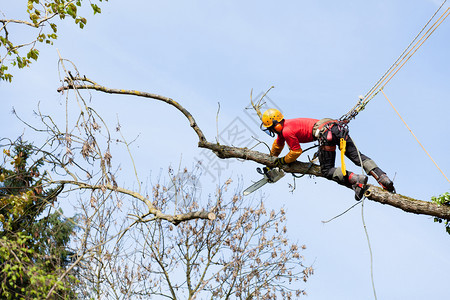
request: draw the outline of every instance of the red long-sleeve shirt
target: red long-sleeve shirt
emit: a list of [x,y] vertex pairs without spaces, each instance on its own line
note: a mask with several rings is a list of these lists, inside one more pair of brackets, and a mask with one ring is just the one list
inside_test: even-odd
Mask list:
[[285,142],[289,145],[290,151],[286,156],[286,162],[289,163],[296,160],[302,151],[300,143],[306,143],[314,141],[313,132],[313,127],[316,122],[320,120],[316,119],[306,118],[297,118],[295,119],[285,119],[281,133],[277,134],[277,137],[272,146],[271,155],[278,156],[281,152],[284,146]]

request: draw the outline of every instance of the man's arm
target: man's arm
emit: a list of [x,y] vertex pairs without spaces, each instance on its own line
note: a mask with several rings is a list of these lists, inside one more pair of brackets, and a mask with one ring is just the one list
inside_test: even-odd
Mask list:
[[285,157],[285,163],[287,164],[296,161],[297,158],[301,155],[302,151],[302,149],[300,148],[296,150],[292,150],[292,148],[287,155]]
[[284,163],[286,164],[294,162],[300,156],[302,152],[302,150],[300,146],[300,144],[296,136],[292,134],[292,135],[287,136],[290,138],[286,138],[286,142],[288,143],[290,150],[288,154],[284,157]]
[[272,156],[276,156],[277,158],[282,151],[284,147],[284,141],[280,141],[277,139],[279,138],[275,139],[271,149],[270,154]]
[[289,140],[286,139],[279,135],[278,135],[273,144],[270,153],[270,155],[278,157],[284,147],[285,142],[287,142],[290,148],[290,149],[289,153],[285,156],[277,159],[276,164],[280,166],[284,164],[287,164],[296,161],[297,158],[301,155],[302,151],[300,144],[298,140],[295,135],[289,136]]

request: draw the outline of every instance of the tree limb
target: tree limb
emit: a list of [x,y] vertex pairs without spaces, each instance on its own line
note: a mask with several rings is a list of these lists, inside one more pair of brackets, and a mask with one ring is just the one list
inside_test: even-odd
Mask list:
[[[372,185],[368,185],[369,187],[365,193],[365,196],[369,199],[384,204],[390,205],[411,213],[428,215],[444,219],[450,219],[450,206],[442,205],[438,205],[434,203],[415,199],[398,194],[393,194],[381,188]],[[275,158],[266,154],[244,148],[233,147],[206,142],[199,142],[199,147],[210,149],[220,158],[239,158],[254,161],[270,167],[275,167]],[[310,163],[306,163],[297,161],[283,167],[283,171],[290,173],[298,173],[307,174],[319,177],[323,177],[320,171],[320,166],[316,165],[311,166]]]
[[[170,98],[154,94],[132,90],[112,89],[102,86],[84,77],[78,77],[73,80],[69,78],[64,79],[69,84],[58,88],[59,92],[72,89],[90,89],[113,94],[133,95],[157,100],[165,102],[173,106],[183,113],[189,121],[191,126],[199,137],[199,147],[208,149],[212,151],[221,159],[234,158],[249,160],[271,167],[275,166],[275,158],[267,154],[245,148],[234,147],[208,142],[189,111]],[[365,195],[367,199],[399,208],[407,212],[418,214],[428,215],[444,219],[450,220],[450,206],[436,204],[431,202],[419,200],[398,194],[393,194],[381,188],[369,184]],[[319,177],[323,177],[320,171],[320,166],[297,161],[283,167],[284,171],[290,173],[298,173],[307,174]]]
[[0,19],[0,22],[5,24],[5,26],[9,23],[23,24],[32,27],[37,27],[40,25],[34,24],[34,23],[22,20],[8,19]]
[[98,190],[108,190],[127,195],[142,201],[147,205],[150,214],[154,215],[157,219],[163,219],[172,223],[176,225],[184,221],[195,219],[199,219],[214,220],[216,216],[211,212],[202,211],[198,211],[181,214],[172,215],[164,214],[154,206],[150,200],[138,193],[119,187],[108,184],[102,185],[90,185],[82,182],[74,181],[59,181],[56,183],[63,185],[67,184],[70,185],[74,185],[81,189]]
[[[184,114],[189,121],[191,126],[199,137],[200,141],[206,141],[205,136],[196,123],[195,120],[189,111],[188,111],[177,102],[170,98],[155,94],[133,90],[116,89],[112,89],[101,86],[89,79],[85,78],[75,77],[74,79],[66,78],[66,82],[70,82],[67,86],[63,86],[58,89],[58,92],[71,89],[90,89],[112,94],[118,94],[131,95],[158,100],[166,103],[173,106],[177,109]],[[84,82],[88,82],[90,84],[82,84],[78,81]]]

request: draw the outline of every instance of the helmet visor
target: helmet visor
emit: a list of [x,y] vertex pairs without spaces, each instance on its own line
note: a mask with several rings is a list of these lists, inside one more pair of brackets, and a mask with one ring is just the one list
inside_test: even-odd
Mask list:
[[270,136],[273,137],[275,136],[275,134],[272,128],[273,127],[266,127],[262,124],[261,123],[260,128],[261,130]]

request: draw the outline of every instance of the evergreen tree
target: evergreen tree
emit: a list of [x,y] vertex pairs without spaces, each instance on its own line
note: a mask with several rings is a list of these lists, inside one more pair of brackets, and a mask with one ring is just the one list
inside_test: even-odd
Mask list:
[[[56,201],[58,194],[63,190],[62,186],[46,190],[43,185],[46,173],[41,174],[40,170],[44,165],[44,158],[34,159],[34,150],[31,144],[19,140],[13,144],[10,150],[4,149],[4,162],[0,169],[0,293],[0,297],[8,299],[35,299],[45,298],[54,285],[55,287],[51,299],[70,298],[74,297],[74,285],[76,281],[74,276],[65,276],[60,282],[59,279],[66,270],[71,261],[73,254],[68,247],[70,237],[76,226],[73,218],[65,218],[60,210],[51,209],[52,204]],[[11,169],[5,168],[11,164]]]

